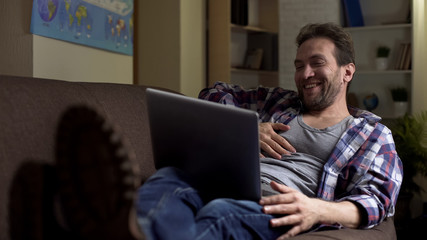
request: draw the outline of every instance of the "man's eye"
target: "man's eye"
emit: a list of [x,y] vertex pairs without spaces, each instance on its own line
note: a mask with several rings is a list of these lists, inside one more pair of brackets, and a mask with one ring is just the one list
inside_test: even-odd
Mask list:
[[323,65],[325,63],[323,61],[320,61],[312,63],[312,65],[317,66]]

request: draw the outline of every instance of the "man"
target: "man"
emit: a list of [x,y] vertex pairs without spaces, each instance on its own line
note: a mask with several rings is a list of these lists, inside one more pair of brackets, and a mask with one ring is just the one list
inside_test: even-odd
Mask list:
[[262,149],[261,170],[263,197],[259,203],[250,201],[227,199],[216,199],[206,203],[200,193],[192,187],[192,181],[180,170],[169,167],[161,169],[151,177],[138,190],[136,203],[137,219],[144,235],[150,239],[246,239],[255,238],[266,239],[285,238],[323,227],[371,228],[393,214],[402,179],[402,164],[396,152],[391,132],[379,122],[380,118],[368,112],[348,107],[346,101],[346,93],[355,71],[353,43],[350,36],[335,24],[311,24],[302,28],[297,38],[297,52],[295,60],[295,83],[299,93],[278,88],[260,88],[253,90],[245,90],[237,86],[217,82],[213,88],[203,90],[199,98],[256,110],[260,117],[260,145]]
[[[191,202],[188,207],[194,212],[186,212],[187,216],[178,216],[172,221],[180,221],[180,217],[190,219],[186,226],[197,236],[225,236],[216,234],[237,234],[234,236],[246,236],[235,228],[247,228],[241,232],[266,234],[260,237],[290,237],[319,225],[332,225],[353,228],[369,228],[379,223],[386,217],[394,215],[394,208],[402,178],[402,166],[395,150],[391,132],[384,126],[378,123],[380,119],[371,113],[347,107],[346,92],[355,71],[353,43],[350,36],[339,27],[332,24],[312,24],[304,27],[297,38],[298,49],[295,60],[295,82],[299,94],[278,88],[274,89],[260,88],[253,90],[245,90],[237,86],[218,83],[213,88],[202,91],[200,97],[208,100],[254,109],[260,114],[260,138],[263,156],[261,169],[263,186],[263,191],[267,196],[262,198],[259,205],[243,201],[221,201],[215,200],[206,205],[201,201],[189,201],[195,194],[188,198],[180,196],[181,201]],[[173,170],[169,170],[151,178],[140,190],[140,199],[145,198],[154,189],[153,185],[165,183]],[[167,227],[163,230],[157,229],[162,223],[159,218],[149,219],[147,210],[141,210],[139,216],[149,222],[144,230],[150,235],[157,235],[152,231],[168,231]],[[154,201],[140,200],[139,206],[154,204]],[[253,213],[257,219],[250,222],[244,217]],[[221,219],[232,211],[236,219]],[[164,214],[161,206],[155,204],[159,215]],[[191,185],[184,184],[184,189],[191,192]],[[229,227],[219,224],[220,219],[227,222]],[[171,203],[167,210],[168,214],[174,211]],[[166,185],[157,189],[167,189]],[[168,229],[175,234],[179,232]],[[147,208],[152,210],[154,205]],[[221,211],[219,215],[214,211]],[[264,223],[268,219],[269,225]]]

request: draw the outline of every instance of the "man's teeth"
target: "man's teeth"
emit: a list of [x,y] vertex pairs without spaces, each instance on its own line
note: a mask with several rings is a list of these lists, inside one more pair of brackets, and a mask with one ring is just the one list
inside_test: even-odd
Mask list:
[[317,86],[317,84],[307,84],[309,85],[305,85],[305,87],[306,89],[313,88]]

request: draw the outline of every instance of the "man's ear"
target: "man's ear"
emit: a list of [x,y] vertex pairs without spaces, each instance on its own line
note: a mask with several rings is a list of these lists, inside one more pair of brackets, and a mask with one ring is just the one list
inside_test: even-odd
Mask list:
[[355,72],[356,68],[354,63],[350,63],[344,66],[344,71],[345,71],[343,80],[348,83],[351,81]]

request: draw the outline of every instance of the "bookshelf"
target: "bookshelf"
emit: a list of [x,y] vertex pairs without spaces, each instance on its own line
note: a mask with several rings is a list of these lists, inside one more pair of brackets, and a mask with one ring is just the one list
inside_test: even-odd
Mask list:
[[[381,90],[397,83],[404,84],[409,91],[410,96],[409,100],[410,108],[409,113],[416,114],[426,110],[427,102],[427,83],[426,79],[427,73],[427,36],[427,31],[426,27],[427,23],[427,5],[425,0],[360,0],[365,16],[365,27],[349,29],[353,36],[365,35],[370,32],[383,32],[384,35],[380,38],[376,37],[370,40],[373,42],[389,38],[394,39],[400,35],[393,35],[392,32],[404,33],[406,39],[412,43],[412,66],[410,70],[395,70],[379,71],[367,69],[357,69],[356,74],[357,80],[353,82],[350,91],[355,91],[363,88],[359,86],[364,84],[376,90],[375,86]],[[410,216],[414,219],[405,219],[404,224],[400,225],[396,223],[396,228],[398,239],[408,238],[408,233],[413,233],[418,226],[425,226],[425,222],[420,216],[423,212],[423,205],[427,200],[427,193],[415,194],[410,203]],[[415,179],[424,189],[427,189],[427,178],[418,175]],[[408,24],[400,22],[407,17],[408,3],[410,3],[411,20]],[[364,52],[359,52],[367,49],[358,46],[356,59]],[[382,117],[390,117],[390,111],[383,111],[384,115]],[[383,25],[381,22],[394,22],[394,24]],[[393,123],[391,120],[384,123]],[[386,101],[390,101],[389,95]]]
[[[396,87],[405,87],[411,96],[413,81],[413,71],[411,67],[404,69],[399,69],[398,64],[401,60],[400,51],[402,44],[412,44],[413,27],[411,21],[408,22],[408,14],[411,8],[410,1],[402,0],[390,0],[393,2],[382,0],[372,1],[364,0],[360,0],[361,8],[366,25],[359,27],[349,27],[345,29],[352,35],[356,54],[356,73],[348,91],[355,94],[357,98],[359,107],[364,109],[363,100],[365,97],[374,93],[379,97],[379,106],[372,111],[384,119],[391,119],[395,118],[394,109],[394,104],[391,95],[390,89]],[[391,50],[388,59],[388,67],[384,70],[377,70],[375,62],[376,56],[376,51],[379,46],[388,46]],[[411,114],[411,98],[409,98],[409,107],[407,112]],[[399,11],[395,10],[399,7]]]
[[[241,25],[232,23],[232,0],[209,0],[208,5],[208,85],[211,86],[217,81],[239,84],[247,88],[251,88],[259,85],[268,86],[278,86],[278,58],[274,59],[275,68],[268,67],[267,69],[249,69],[245,68],[245,60],[251,36],[257,35],[278,36],[278,0],[247,0],[248,7],[247,16],[247,25]],[[278,55],[278,44],[276,39],[276,43],[271,44]]]

